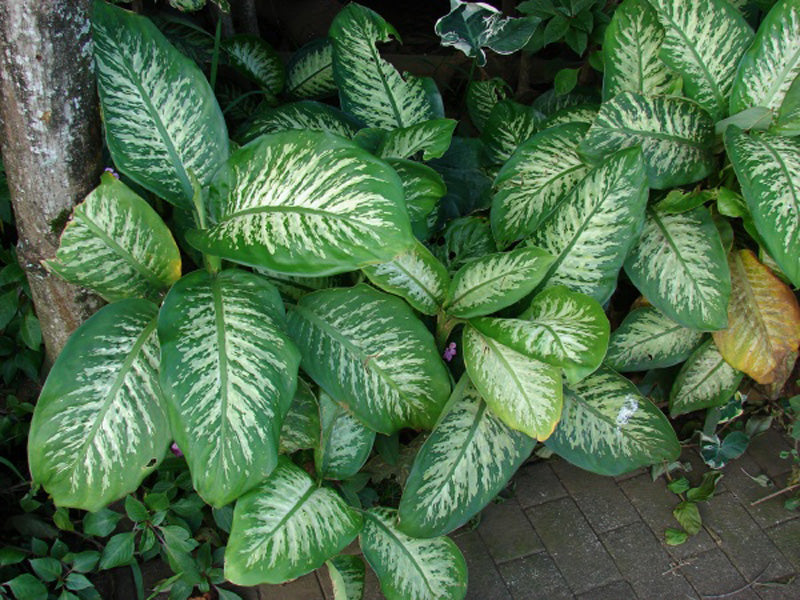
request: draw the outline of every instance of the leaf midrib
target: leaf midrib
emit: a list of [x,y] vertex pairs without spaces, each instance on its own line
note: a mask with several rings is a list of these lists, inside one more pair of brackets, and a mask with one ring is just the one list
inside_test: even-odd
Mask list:
[[[211,276],[211,288],[213,308],[215,316],[215,321],[220,389],[221,419],[218,443],[222,446],[219,453],[219,462],[216,466],[219,470],[225,461],[225,443],[227,439],[228,421],[229,388],[227,342],[224,308],[220,283],[218,276]],[[224,468],[221,479],[225,481]]]

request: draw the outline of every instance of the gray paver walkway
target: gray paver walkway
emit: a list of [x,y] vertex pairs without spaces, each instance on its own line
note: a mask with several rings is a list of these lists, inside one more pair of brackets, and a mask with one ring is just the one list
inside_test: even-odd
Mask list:
[[[785,510],[782,496],[753,506],[753,502],[784,486],[792,464],[777,457],[788,445],[778,432],[771,429],[752,444],[746,455],[726,467],[715,497],[701,507],[704,528],[684,545],[673,547],[664,544],[664,528],[677,526],[671,514],[679,499],[667,489],[663,478],[653,482],[646,470],[615,479],[591,475],[558,458],[524,465],[515,478],[513,498],[487,506],[476,529],[463,528],[451,535],[467,559],[470,576],[468,600],[586,600],[667,599],[800,600],[800,514]],[[261,586],[256,593],[259,600],[334,600],[325,568],[283,586]],[[697,456],[688,453],[683,457],[696,467],[687,477],[696,485],[705,469]],[[368,576],[365,600],[383,599],[375,575]],[[751,478],[766,474],[775,487],[763,488]]]

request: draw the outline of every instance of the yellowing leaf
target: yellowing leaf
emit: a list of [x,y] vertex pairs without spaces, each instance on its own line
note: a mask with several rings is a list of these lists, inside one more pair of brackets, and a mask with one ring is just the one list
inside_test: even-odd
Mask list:
[[788,354],[797,350],[800,343],[800,307],[791,289],[782,282],[747,249],[732,253],[729,257],[732,285],[732,294],[728,310],[729,320],[729,329],[713,333],[714,340],[722,355],[729,364],[763,384],[770,383],[776,378],[776,372]]

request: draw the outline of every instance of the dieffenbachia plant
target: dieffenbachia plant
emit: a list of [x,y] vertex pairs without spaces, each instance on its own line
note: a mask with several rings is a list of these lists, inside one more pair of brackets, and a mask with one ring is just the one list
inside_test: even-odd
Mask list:
[[[668,397],[672,416],[725,404],[746,374],[762,384],[781,381],[800,343],[800,309],[789,285],[800,285],[800,145],[792,135],[799,133],[800,7],[798,0],[780,0],[755,32],[727,0],[624,0],[606,31],[603,94],[541,95],[530,107],[511,100],[501,81],[472,82],[465,100],[479,138],[458,137],[432,79],[399,73],[376,48],[398,33],[382,17],[353,3],[335,17],[328,37],[298,49],[286,67],[263,39],[235,37],[223,43],[224,65],[216,96],[198,63],[177,50],[149,19],[96,0],[93,18],[95,60],[108,149],[123,181],[108,173],[72,215],[48,268],[111,302],[74,333],[46,381],[30,428],[30,461],[33,476],[60,506],[96,510],[133,491],[157,467],[172,440],[183,450],[196,492],[214,508],[236,503],[225,558],[225,575],[236,584],[280,583],[326,565],[339,599],[361,597],[365,563],[341,551],[357,538],[388,599],[463,598],[467,590],[464,558],[446,535],[472,518],[502,489],[538,443],[584,469],[610,475],[677,458],[681,446],[667,418],[642,387],[620,374],[682,365]],[[362,490],[374,473],[372,454],[413,439],[392,461],[403,490],[397,507],[383,507]],[[613,332],[605,310],[623,272],[644,297]],[[255,89],[230,99],[225,68]],[[498,47],[466,21],[471,48]],[[255,94],[263,101],[247,120],[234,115]],[[232,142],[219,100],[237,128]],[[338,107],[319,101],[338,93]],[[735,233],[726,217],[743,219]]]

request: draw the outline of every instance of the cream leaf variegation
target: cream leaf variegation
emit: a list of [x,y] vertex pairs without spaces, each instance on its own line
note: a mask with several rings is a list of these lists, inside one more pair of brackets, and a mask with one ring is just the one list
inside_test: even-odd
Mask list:
[[273,48],[263,39],[256,36],[245,34],[237,34],[222,41],[221,48],[226,52],[229,63],[237,70],[256,83],[265,91],[274,96],[278,94],[283,90],[285,81],[285,71],[282,61]]
[[607,367],[603,367],[579,383],[565,388],[563,415],[558,427],[545,444],[558,455],[581,468],[603,475],[617,475],[665,460],[672,461],[678,458],[681,448],[672,426],[663,413],[648,399],[641,395],[634,384]]
[[249,586],[265,583],[282,583],[314,570],[343,549],[356,537],[362,526],[362,517],[347,505],[335,491],[316,484],[308,474],[285,458],[281,458],[278,466],[262,484],[238,500],[234,509],[233,521],[225,555],[225,578],[235,584]]
[[364,556],[378,577],[383,595],[389,600],[462,600],[466,594],[467,578],[465,561],[457,546],[449,538],[417,539],[404,534],[396,526],[397,511],[382,507],[375,507],[364,513],[364,527],[359,539]]
[[297,383],[297,390],[281,427],[279,442],[279,452],[286,454],[290,454],[299,450],[315,448],[319,445],[320,437],[320,413],[317,399],[309,384],[299,377]]
[[490,411],[465,374],[454,391],[445,413],[416,456],[399,505],[398,527],[404,532],[414,537],[427,538],[446,534],[462,525],[494,498],[534,448],[535,440],[508,427]]
[[467,89],[465,102],[472,122],[478,130],[482,130],[486,123],[492,110],[497,103],[507,97],[510,89],[507,83],[502,78],[494,78],[483,81],[479,80],[473,80],[469,82]]
[[576,150],[589,127],[582,124],[567,124],[542,131],[519,146],[497,175],[494,185],[496,190],[491,209],[491,222],[494,236],[503,247],[533,232],[560,200],[591,169],[579,157]]
[[670,414],[673,418],[683,414],[716,406],[721,406],[728,402],[738,388],[744,374],[728,364],[719,352],[713,340],[709,339],[695,350],[687,359],[675,379],[670,392],[669,401]]
[[135,490],[146,476],[154,470],[165,454],[170,438],[169,424],[158,381],[159,346],[156,331],[157,306],[143,299],[126,299],[104,307],[82,325],[68,341],[52,368],[35,407],[28,440],[28,458],[34,482],[43,486],[57,505],[95,511]]
[[283,305],[276,289],[262,276],[238,270],[226,270],[212,276],[204,271],[195,271],[177,282],[166,297],[159,316],[159,335],[162,350],[161,381],[169,405],[171,426],[176,441],[186,457],[195,489],[206,502],[217,507],[226,505],[261,482],[276,466],[280,429],[295,392],[300,353],[284,331]]
[[242,263],[298,275],[324,275],[356,269],[366,264],[385,262],[414,244],[399,178],[390,167],[347,140],[324,132],[288,131],[261,137],[258,141],[239,149],[217,175],[211,188],[209,202],[212,224],[208,229],[187,232],[187,240],[201,251]]
[[359,285],[353,288],[324,290],[304,296],[289,314],[290,331],[303,355],[302,368],[340,404],[345,404],[365,424],[376,431],[389,434],[404,427],[429,428],[435,423],[450,392],[448,376],[430,333],[403,300],[375,290],[367,285]]
[[314,99],[321,99],[335,94],[337,89],[333,77],[332,54],[332,46],[328,38],[318,38],[304,45],[292,54],[286,66],[286,91],[295,98]]
[[452,119],[434,119],[394,130],[389,132],[378,148],[377,155],[383,158],[398,158],[402,159],[409,158],[419,152],[423,152],[423,159],[427,161],[435,158],[439,158],[446,152],[449,147],[457,122]]
[[487,159],[490,163],[500,166],[508,160],[520,144],[529,139],[537,130],[544,119],[544,115],[533,107],[523,105],[511,100],[502,100],[495,105],[489,115],[482,133],[481,138],[485,145]]
[[447,188],[440,174],[430,167],[418,162],[402,159],[385,159],[387,163],[391,165],[401,179],[405,199],[405,203],[415,236],[419,239],[427,239],[432,225],[428,223],[437,218],[440,199],[447,193]]
[[365,586],[365,572],[366,568],[363,560],[360,556],[343,554],[326,561],[334,594],[333,600],[362,600]]
[[702,206],[685,212],[671,214],[655,208],[648,208],[643,232],[625,262],[625,271],[644,296],[667,317],[686,327],[699,330],[714,330],[724,328],[727,323],[727,309],[731,287],[725,252],[718,232],[708,210]]
[[376,434],[362,423],[323,391],[320,391],[319,404],[320,440],[314,454],[317,472],[321,477],[329,479],[346,479],[356,474],[366,461],[372,449]]
[[597,116],[600,106],[599,104],[582,104],[580,105],[568,106],[550,115],[542,124],[540,128],[541,131],[561,125],[566,124],[583,124],[589,126],[593,123]]
[[468,324],[464,329],[462,340],[462,349],[467,372],[491,410],[508,426],[540,441],[549,437],[561,416],[562,400],[562,386],[560,369],[521,353],[483,334]]
[[356,133],[358,129],[357,123],[350,117],[337,109],[325,104],[311,100],[302,100],[286,104],[275,108],[269,107],[261,108],[253,118],[249,120],[244,130],[237,135],[237,140],[243,143],[249,143],[262,135],[291,130],[302,130],[325,131],[351,139]]

